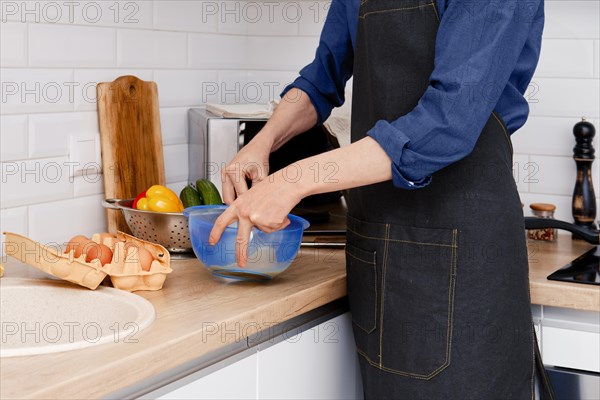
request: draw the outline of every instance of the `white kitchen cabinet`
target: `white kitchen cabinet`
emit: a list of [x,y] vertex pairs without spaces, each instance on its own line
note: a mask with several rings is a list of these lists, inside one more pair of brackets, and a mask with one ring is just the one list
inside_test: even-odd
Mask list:
[[349,313],[345,313],[310,329],[293,336],[289,335],[286,339],[269,347],[269,343],[259,346],[258,359],[258,399],[362,399],[362,386]]
[[600,372],[600,315],[594,312],[573,310],[551,307],[544,307],[542,322],[542,355],[545,365],[595,372]]
[[362,399],[362,386],[352,330],[350,315],[346,312],[312,327],[314,322],[289,331],[204,369],[200,370],[141,397],[141,399],[175,399],[179,400],[192,399],[291,399]]
[[254,353],[213,372],[208,374],[204,370],[173,383],[161,389],[160,392],[168,392],[157,397],[152,396],[143,398],[154,398],[166,400],[207,399],[252,399],[256,398],[257,353]]

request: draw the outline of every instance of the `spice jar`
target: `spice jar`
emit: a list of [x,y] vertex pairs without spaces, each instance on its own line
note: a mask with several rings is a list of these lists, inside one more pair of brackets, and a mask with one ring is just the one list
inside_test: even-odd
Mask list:
[[[556,210],[556,206],[552,204],[544,203],[531,203],[530,208],[533,216],[541,218],[554,218],[554,211]],[[540,229],[528,230],[528,238],[532,240],[555,241],[557,237],[557,230],[554,228],[544,228]]]

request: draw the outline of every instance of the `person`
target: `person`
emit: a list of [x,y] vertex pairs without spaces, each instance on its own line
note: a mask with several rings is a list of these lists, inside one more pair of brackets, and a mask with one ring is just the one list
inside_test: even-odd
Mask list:
[[[544,18],[543,0],[497,2],[478,0],[332,0],[315,58],[285,90],[280,104],[260,133],[223,169],[223,198],[230,205],[216,222],[209,241],[216,244],[226,225],[238,220],[237,255],[240,267],[247,263],[246,249],[252,226],[271,233],[288,225],[287,213],[307,195],[348,189],[346,264],[348,296],[365,397],[403,399],[522,399],[534,397],[534,337],[530,309],[527,257],[522,209],[512,171],[512,147],[509,136],[525,123],[528,114],[527,91],[539,57]],[[345,83],[353,76],[351,145],[314,156],[269,175],[268,155],[292,137],[326,120],[332,109],[343,104]],[[336,166],[334,179],[328,179],[332,165]]]

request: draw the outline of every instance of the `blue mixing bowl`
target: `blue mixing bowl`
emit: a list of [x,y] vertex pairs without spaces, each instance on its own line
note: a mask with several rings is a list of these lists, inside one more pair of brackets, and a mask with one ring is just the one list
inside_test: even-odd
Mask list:
[[189,233],[193,250],[196,256],[213,275],[230,280],[255,281],[264,281],[269,280],[287,269],[298,253],[303,232],[310,225],[305,219],[289,214],[290,224],[282,230],[268,234],[254,227],[251,232],[248,248],[248,262],[245,268],[239,267],[236,261],[236,250],[237,222],[232,224],[225,229],[219,242],[212,247],[209,243],[209,236],[215,221],[227,207],[223,205],[210,205],[206,206],[196,206],[187,208],[182,212],[188,219]]

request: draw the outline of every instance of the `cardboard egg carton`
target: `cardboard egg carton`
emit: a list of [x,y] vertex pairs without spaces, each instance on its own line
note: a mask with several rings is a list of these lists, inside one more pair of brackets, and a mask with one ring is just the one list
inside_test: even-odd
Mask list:
[[[113,250],[113,259],[111,263],[104,266],[109,276],[114,287],[128,291],[147,290],[157,290],[161,289],[166,278],[167,274],[171,273],[170,262],[170,254],[163,246],[142,240],[130,235],[118,231],[116,239],[105,238],[103,242]],[[133,243],[148,250],[153,256],[149,271],[143,271],[139,260],[136,254],[137,249],[134,247],[125,248],[127,243]],[[108,241],[112,241],[112,246],[105,242]],[[96,234],[91,239],[95,241]]]
[[[120,289],[128,291],[147,290],[161,290],[167,275],[173,271],[170,267],[170,255],[166,249],[160,245],[141,240],[125,233],[119,232],[116,238],[108,237],[101,238],[99,234],[94,234],[91,240],[97,243],[103,243],[113,251],[112,261],[102,266],[98,258],[86,263],[84,254],[77,258],[74,257],[74,248],[65,254],[60,245],[56,243],[45,245],[41,244],[21,235],[9,232],[4,232],[5,238],[4,246],[5,254],[14,257],[20,261],[33,266],[55,277],[92,289],[96,289],[108,274],[114,287]],[[136,254],[137,248],[129,245],[126,252],[125,248],[130,242],[151,252],[153,258],[149,271],[143,271],[139,260]]]

